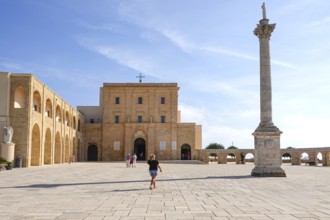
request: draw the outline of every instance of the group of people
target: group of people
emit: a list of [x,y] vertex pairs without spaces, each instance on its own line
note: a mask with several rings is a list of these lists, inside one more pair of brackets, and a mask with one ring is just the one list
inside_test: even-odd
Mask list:
[[129,167],[136,167],[136,165],[137,157],[135,153],[132,155],[130,155],[130,152],[126,157],[126,166]]
[[[150,154],[149,159],[147,162],[149,166],[149,173],[151,177],[151,180],[149,188],[151,190],[154,188],[156,188],[156,179],[158,172],[158,168],[161,173],[162,171],[158,161],[157,162],[155,154]],[[129,153],[126,157],[126,166],[129,167],[136,167],[136,162],[137,158],[136,154],[130,155]]]

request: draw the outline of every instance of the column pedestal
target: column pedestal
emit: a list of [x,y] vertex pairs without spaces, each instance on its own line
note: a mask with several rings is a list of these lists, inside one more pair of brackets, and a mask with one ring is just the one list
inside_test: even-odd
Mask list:
[[9,162],[14,162],[15,145],[14,143],[1,143],[1,156],[7,160]]
[[255,167],[252,171],[251,175],[258,177],[286,177],[285,171],[281,167],[280,139],[281,130],[276,132],[253,132],[254,137],[255,147]]

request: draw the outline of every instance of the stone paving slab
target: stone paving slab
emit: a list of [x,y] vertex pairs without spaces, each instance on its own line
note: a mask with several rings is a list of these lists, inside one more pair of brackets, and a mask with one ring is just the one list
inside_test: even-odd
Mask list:
[[110,163],[79,163],[55,165],[50,165],[39,167],[23,168],[0,172],[0,219],[7,220],[36,219],[51,220],[55,219],[62,220],[165,220],[218,220],[271,219],[275,220],[298,219],[308,220],[315,219],[330,220],[330,167],[316,167],[283,165],[282,167],[286,172],[287,178],[258,178],[250,175],[254,165],[250,164],[241,165],[231,164],[179,164],[161,163],[163,171],[157,178],[157,189],[149,190],[149,180],[148,167],[146,163],[138,163],[136,168],[126,168],[125,162],[112,162]]

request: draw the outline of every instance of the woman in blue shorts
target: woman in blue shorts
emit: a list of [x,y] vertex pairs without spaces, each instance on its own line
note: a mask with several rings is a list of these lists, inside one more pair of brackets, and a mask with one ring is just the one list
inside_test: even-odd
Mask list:
[[159,163],[156,159],[156,156],[154,154],[150,154],[150,158],[147,163],[149,164],[149,172],[152,178],[151,179],[150,188],[151,190],[153,185],[153,188],[156,188],[156,184],[155,180],[157,175],[158,167],[161,173],[162,171],[162,170],[160,166],[159,167]]

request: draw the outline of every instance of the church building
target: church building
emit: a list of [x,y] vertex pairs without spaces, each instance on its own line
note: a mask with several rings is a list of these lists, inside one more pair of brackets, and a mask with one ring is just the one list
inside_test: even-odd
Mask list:
[[124,160],[126,154],[136,154],[138,160],[147,160],[149,154],[155,154],[159,160],[186,160],[197,159],[199,150],[202,144],[201,138],[201,126],[194,123],[181,123],[178,108],[178,94],[179,88],[177,83],[104,83],[100,91],[100,106],[78,106],[77,110],[83,114],[85,118],[84,127],[84,141],[87,154],[86,161],[113,161]]
[[181,123],[178,108],[178,94],[179,88],[177,83],[104,83],[100,90],[100,106],[78,106],[77,110],[32,74],[20,74],[4,72],[0,72],[0,133],[5,134],[5,129],[9,127],[13,130],[12,143],[5,143],[4,135],[0,135],[0,148],[9,145],[14,147],[13,155],[14,159],[21,158],[23,167],[67,163],[74,161],[123,161],[127,154],[136,154],[139,160],[147,160],[149,154],[155,154],[158,160],[188,160],[199,159],[200,150],[202,146],[202,127],[193,123]]

